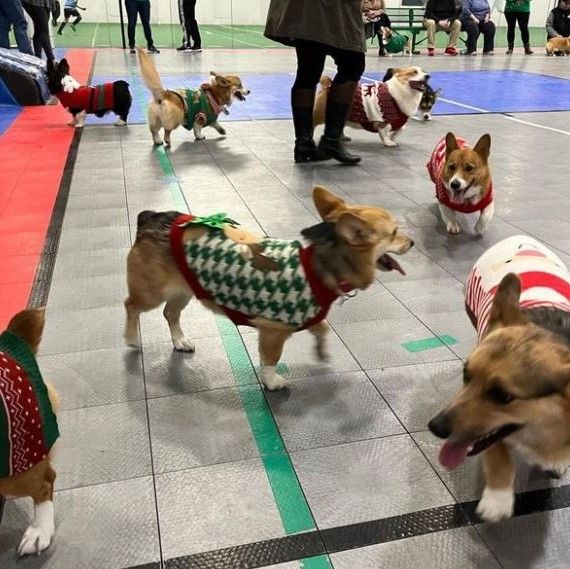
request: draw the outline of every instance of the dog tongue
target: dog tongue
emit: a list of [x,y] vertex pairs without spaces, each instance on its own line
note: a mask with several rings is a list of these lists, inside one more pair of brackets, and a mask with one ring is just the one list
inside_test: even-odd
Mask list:
[[447,470],[453,470],[461,465],[466,459],[471,446],[471,445],[467,443],[445,442],[440,449],[439,458],[440,464]]

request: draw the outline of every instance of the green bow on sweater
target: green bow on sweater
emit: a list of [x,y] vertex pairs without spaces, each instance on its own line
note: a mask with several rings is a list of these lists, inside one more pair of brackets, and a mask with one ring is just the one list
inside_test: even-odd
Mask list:
[[240,224],[231,219],[224,213],[217,213],[212,215],[208,216],[199,217],[197,216],[185,223],[184,222],[184,227],[190,224],[203,225],[216,229],[223,229],[224,225],[228,225],[235,226]]

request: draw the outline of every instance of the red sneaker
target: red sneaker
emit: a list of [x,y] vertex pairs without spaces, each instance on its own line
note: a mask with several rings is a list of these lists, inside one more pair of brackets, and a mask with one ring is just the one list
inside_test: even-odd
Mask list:
[[435,54],[435,48],[428,48],[428,56],[434,56]]
[[445,54],[453,56],[457,56],[459,53],[456,47],[450,46],[451,47],[447,47],[445,51]]

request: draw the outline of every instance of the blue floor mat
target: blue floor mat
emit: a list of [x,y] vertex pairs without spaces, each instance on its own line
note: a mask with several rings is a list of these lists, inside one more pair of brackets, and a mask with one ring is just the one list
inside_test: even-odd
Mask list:
[[0,135],[2,135],[10,126],[17,117],[21,111],[23,107],[12,105],[0,105]]
[[[434,115],[476,114],[480,112],[507,113],[570,110],[570,81],[550,76],[509,70],[469,71],[433,72],[430,83],[433,87],[443,89],[442,97],[453,102],[439,101],[434,110]],[[293,74],[245,74],[241,76],[243,82],[252,92],[246,102],[234,102],[228,116],[222,117],[223,121],[260,120],[269,119],[291,119],[289,91],[294,79]],[[129,123],[146,123],[146,105],[150,97],[139,76],[124,78],[130,83],[134,98]],[[166,75],[161,78],[166,88],[199,85],[206,77],[200,76]],[[90,115],[87,124],[108,124],[116,120],[112,114],[100,119]],[[114,81],[123,77],[94,76],[92,84]],[[366,74],[367,78],[380,79],[384,74]]]

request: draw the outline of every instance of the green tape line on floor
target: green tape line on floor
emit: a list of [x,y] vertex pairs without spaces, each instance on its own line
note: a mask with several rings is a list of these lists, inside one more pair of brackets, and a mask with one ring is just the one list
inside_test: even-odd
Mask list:
[[443,346],[448,346],[456,344],[458,342],[453,336],[448,335],[437,336],[403,343],[402,346],[408,351],[413,353],[439,348]]
[[[288,535],[316,529],[315,522],[272,414],[265,398],[243,340],[235,326],[227,318],[216,316],[216,322],[251,430],[263,464],[285,531]],[[155,152],[165,179],[176,180],[176,175],[165,147],[158,147]],[[301,563],[302,569],[334,569],[327,555],[304,559]],[[182,190],[177,182],[170,182],[169,186],[175,207],[182,212],[188,212],[188,206]]]

